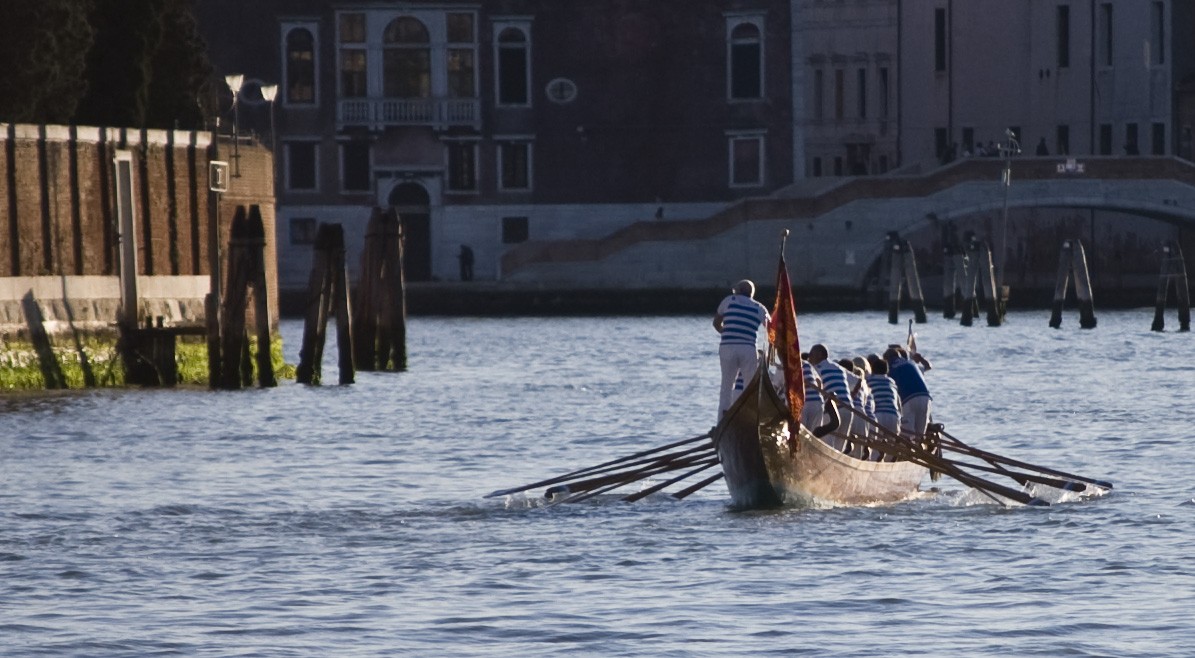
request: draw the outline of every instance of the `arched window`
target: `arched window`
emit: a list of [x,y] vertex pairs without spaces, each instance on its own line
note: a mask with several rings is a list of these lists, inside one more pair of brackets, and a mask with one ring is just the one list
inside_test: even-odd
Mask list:
[[394,19],[386,28],[383,37],[384,44],[383,73],[384,83],[383,88],[385,96],[395,98],[428,98],[431,94],[431,59],[429,34],[425,25],[416,19],[409,17]]
[[315,41],[311,31],[302,27],[288,31],[286,38],[286,102],[296,104],[315,103],[315,78],[314,51]]
[[762,98],[762,39],[759,27],[752,23],[743,22],[734,26],[730,34],[729,51],[729,65],[728,69],[730,98],[736,100]]
[[509,26],[500,32],[497,39],[497,67],[498,81],[497,88],[499,105],[527,105],[529,101],[528,41],[526,35],[522,30]]

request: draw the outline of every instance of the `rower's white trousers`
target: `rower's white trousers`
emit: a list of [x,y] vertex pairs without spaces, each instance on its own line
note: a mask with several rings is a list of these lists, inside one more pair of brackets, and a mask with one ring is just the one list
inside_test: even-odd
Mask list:
[[719,346],[719,351],[721,370],[721,384],[718,415],[719,421],[740,393],[734,390],[735,379],[741,372],[744,382],[744,386],[749,383],[758,365],[758,355],[754,345],[742,345],[731,344]]
[[908,436],[921,437],[925,435],[931,413],[931,399],[927,396],[920,396],[902,402],[901,431]]
[[[876,422],[891,433],[899,435],[901,428],[901,415],[898,413],[876,411]],[[880,433],[881,438],[887,439],[891,437]]]

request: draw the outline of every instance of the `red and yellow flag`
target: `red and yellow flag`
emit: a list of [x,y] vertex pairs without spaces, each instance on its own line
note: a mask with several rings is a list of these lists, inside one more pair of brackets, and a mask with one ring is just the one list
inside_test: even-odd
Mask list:
[[795,432],[796,422],[799,422],[804,403],[805,389],[798,335],[796,314],[788,272],[783,256],[781,256],[777,278],[776,296],[768,328],[769,341],[775,348],[784,372],[786,395],[791,415],[795,422],[792,426]]

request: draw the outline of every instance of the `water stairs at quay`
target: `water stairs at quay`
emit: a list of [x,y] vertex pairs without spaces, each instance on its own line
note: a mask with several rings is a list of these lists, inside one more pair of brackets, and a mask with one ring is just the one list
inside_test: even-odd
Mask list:
[[[1176,157],[1031,157],[1010,159],[969,158],[923,172],[916,166],[888,176],[802,181],[766,197],[744,199],[705,219],[641,220],[600,239],[529,242],[508,251],[502,259],[500,281],[487,286],[481,282],[412,284],[411,313],[510,312],[706,312],[711,295],[719,295],[740,277],[752,278],[765,294],[772,281],[781,231],[791,229],[786,256],[794,286],[809,310],[844,310],[886,306],[886,258],[893,236],[937,235],[943,227],[979,216],[998,217],[1016,209],[1051,208],[1112,211],[1162,221],[1184,229],[1195,228],[1195,164]],[[1111,276],[1095,271],[1091,280],[1098,304],[1111,307],[1144,306],[1154,302],[1155,276]],[[1010,307],[1052,307],[1056,278],[1042,273],[1008,278]],[[920,262],[928,291],[940,290],[945,262]],[[1001,235],[978,236],[998,255]],[[942,295],[929,291],[927,302],[943,304]],[[1011,169],[1011,185],[1002,185],[1006,165]]]

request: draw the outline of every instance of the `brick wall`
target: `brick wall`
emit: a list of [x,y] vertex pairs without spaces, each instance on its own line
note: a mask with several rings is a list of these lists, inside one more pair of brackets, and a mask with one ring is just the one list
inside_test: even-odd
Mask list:
[[[231,145],[225,136],[213,150],[210,133],[117,128],[0,124],[0,277],[75,276],[115,276],[118,270],[113,156],[117,150],[130,150],[133,158],[135,220],[139,274],[150,276],[210,275],[210,225],[209,160],[231,160]],[[277,318],[277,269],[272,152],[259,143],[243,139],[237,148],[240,176],[230,177],[230,189],[220,199],[221,242],[225,245],[236,205],[259,204],[267,231],[266,262],[273,318]]]

